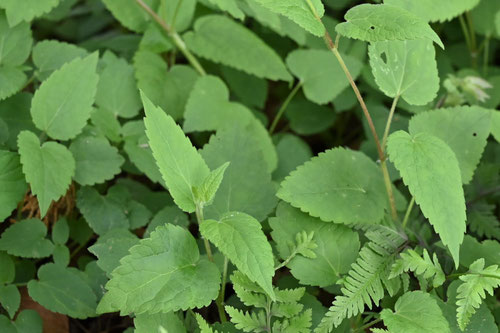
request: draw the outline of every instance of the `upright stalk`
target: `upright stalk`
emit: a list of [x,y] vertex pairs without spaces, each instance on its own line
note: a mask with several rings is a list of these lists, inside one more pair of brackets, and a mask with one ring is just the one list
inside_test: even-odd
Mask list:
[[299,81],[296,85],[291,91],[281,106],[274,119],[269,129],[269,134],[272,135],[280,119],[284,113],[289,104],[298,91],[302,85],[302,82]]
[[383,136],[382,144],[382,148],[383,152],[385,152],[385,148],[386,146],[387,140],[395,111],[398,102],[400,97],[401,96],[397,95],[396,96],[393,101],[390,111],[387,121]]

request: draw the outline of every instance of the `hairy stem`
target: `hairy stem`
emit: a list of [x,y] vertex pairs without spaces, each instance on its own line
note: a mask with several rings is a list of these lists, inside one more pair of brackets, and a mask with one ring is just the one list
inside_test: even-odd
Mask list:
[[269,134],[272,135],[280,119],[284,113],[287,108],[289,104],[296,94],[302,85],[302,82],[299,81],[296,85],[291,91],[281,106],[274,119],[269,129]]

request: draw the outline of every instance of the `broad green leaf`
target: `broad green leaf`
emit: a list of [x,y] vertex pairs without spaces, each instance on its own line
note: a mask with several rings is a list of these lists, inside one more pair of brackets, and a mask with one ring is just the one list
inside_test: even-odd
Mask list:
[[394,311],[387,309],[382,310],[381,317],[384,321],[390,332],[402,332],[415,333],[430,332],[451,333],[448,323],[435,299],[431,295],[421,291],[413,291],[406,293],[399,298],[395,305]]
[[480,160],[487,143],[490,132],[491,120],[491,114],[490,110],[483,109],[477,106],[463,106],[454,108],[440,109],[421,113],[411,118],[409,125],[410,132],[414,134],[424,132],[434,135],[444,141],[453,151],[459,163],[461,171],[463,184],[467,184],[472,180],[475,170]]
[[123,59],[115,57],[110,57],[111,59],[106,65],[104,69],[99,75],[99,81],[95,98],[96,104],[100,107],[108,110],[121,117],[127,118],[131,118],[137,115],[142,106],[139,94],[136,85],[133,66]]
[[211,205],[207,206],[204,211],[206,218],[218,220],[224,213],[238,211],[252,216],[262,222],[276,205],[275,186],[271,181],[271,175],[264,161],[263,154],[257,141],[253,136],[251,130],[236,121],[229,126],[218,131],[204,147],[201,153],[208,166],[212,169],[218,168],[226,162],[230,162],[220,186]]
[[370,42],[374,42],[394,40],[404,40],[427,39],[436,43],[444,50],[444,46],[438,35],[435,33],[426,21],[402,8],[392,6],[383,4],[361,4],[350,9],[345,15],[346,22],[338,24],[335,30],[343,36]]
[[70,151],[64,146],[55,142],[46,142],[40,147],[40,140],[31,131],[22,131],[18,137],[18,143],[21,163],[23,171],[29,184],[30,184],[32,193],[37,196],[42,217],[45,215],[52,201],[58,199],[65,194],[70,184],[75,171],[75,161]]
[[383,217],[386,206],[385,189],[380,170],[377,165],[362,153],[341,148],[336,148],[320,154],[296,169],[283,181],[277,194],[278,197],[305,212],[324,221],[349,224],[354,223],[378,223]]
[[238,6],[236,1],[232,0],[208,0],[208,2],[215,6],[217,6],[219,9],[228,13],[235,18],[242,20],[246,17],[245,16],[244,14]]
[[15,276],[15,267],[14,262],[11,256],[10,256],[4,252],[0,252],[0,284],[8,284],[12,282],[14,280]]
[[40,316],[37,311],[29,309],[30,310],[24,310],[20,312],[15,321],[11,321],[6,317],[0,314],[0,331],[7,333],[43,333],[43,322]]
[[400,96],[408,103],[414,105],[424,105],[433,100],[436,96],[439,89],[439,79],[435,57],[435,50],[431,40],[421,39],[417,40],[393,41],[374,42],[369,47],[370,63],[375,80],[382,91],[388,96],[392,98]]
[[311,149],[307,143],[299,137],[292,134],[284,134],[279,140],[276,145],[276,149],[278,156],[278,167],[273,173],[273,180],[280,182],[292,171],[312,158],[312,153]]
[[32,58],[34,64],[38,69],[37,75],[40,80],[44,80],[54,71],[59,69],[66,63],[78,58],[82,58],[88,55],[86,50],[75,45],[53,40],[45,40],[37,43],[33,48]]
[[[317,36],[322,37],[325,32],[325,29],[322,23],[317,20],[306,0],[254,0],[264,7],[278,14],[283,15],[299,25],[306,30]],[[324,15],[324,8],[321,0],[312,0],[311,3],[314,7],[314,9],[320,18]]]
[[[459,164],[452,150],[447,144],[437,137],[427,133],[409,134],[403,131],[398,131],[390,135],[387,145],[387,150],[391,160],[399,171],[405,184],[406,184],[425,217],[427,217],[440,237],[444,245],[448,247],[457,268],[459,261],[459,249],[463,239],[466,227],[465,202]],[[444,203],[437,206],[436,202]]]
[[159,16],[168,24],[169,24],[174,31],[179,32],[186,30],[191,24],[191,22],[195,13],[197,1],[195,0],[176,0],[162,1],[160,0],[160,5],[158,11]]
[[0,66],[0,76],[2,79],[0,82],[0,101],[15,94],[17,92],[23,88],[27,80],[27,78],[23,71],[18,68],[14,67],[10,67]]
[[[30,54],[33,41],[30,26],[28,23],[13,24],[9,27],[4,13],[0,11],[0,42],[2,46],[0,49],[0,65],[13,67],[21,65],[26,61]],[[5,4],[6,1],[21,3],[15,0],[0,0],[0,7]]]
[[484,240],[480,242],[474,237],[470,235],[465,235],[463,244],[461,245],[460,252],[460,264],[465,267],[469,267],[475,261],[479,258],[484,259],[486,265],[488,266],[500,263],[500,243],[495,240]]
[[52,230],[52,239],[55,244],[59,244],[63,245],[64,244],[68,241],[69,237],[69,227],[66,218],[61,218],[53,225]]
[[135,333],[151,333],[162,332],[162,330],[169,333],[185,333],[187,332],[183,322],[178,315],[172,312],[167,313],[147,314],[143,314],[139,315],[134,318]]
[[28,284],[28,291],[31,298],[48,310],[70,316],[74,318],[84,319],[88,317],[95,316],[95,311],[97,304],[97,298],[90,286],[84,278],[84,274],[80,271],[72,267],[68,268],[53,263],[49,263],[42,266],[38,271],[38,280],[31,280]]
[[194,189],[196,200],[204,205],[207,204],[209,205],[212,201],[223,179],[225,171],[229,165],[229,162],[227,162],[222,165],[216,169],[210,172],[210,173],[200,186],[195,188]]
[[220,274],[215,264],[200,258],[198,247],[194,238],[188,231],[178,226],[166,225],[156,229],[149,238],[141,240],[139,244],[130,249],[130,254],[124,257],[120,262],[120,266],[113,271],[111,280],[106,284],[107,291],[97,308],[98,313],[120,311],[122,315],[133,313],[139,315],[144,313],[153,314],[160,312],[167,312],[207,306],[217,297],[220,283]]
[[316,258],[308,258],[299,255],[292,259],[288,265],[293,276],[302,284],[324,287],[329,286],[338,281],[343,274],[347,273],[358,256],[360,244],[358,234],[345,226],[327,223],[303,213],[299,210],[283,202],[278,205],[275,217],[269,219],[269,223],[272,229],[271,235],[277,244],[277,249],[282,259],[287,259],[291,254],[289,244],[294,243],[297,233],[304,231],[308,233],[314,232],[314,242],[318,245],[317,249],[313,250],[316,254]]
[[98,55],[95,53],[82,59],[78,58],[64,65],[58,70],[52,73],[48,79],[44,81],[33,97],[31,111],[34,123],[41,130],[47,133],[52,139],[65,140],[71,139],[81,132],[90,116],[98,82],[98,77],[96,70]]
[[21,257],[32,258],[41,258],[50,256],[53,250],[54,246],[52,242],[46,238],[47,228],[43,222],[38,219],[33,218],[31,219],[23,220],[11,225],[10,227],[3,232],[0,238],[0,249],[12,255]]
[[[299,78],[303,88],[305,96],[310,100],[318,104],[325,104],[330,102],[349,86],[349,82],[346,77],[339,63],[330,51],[326,50],[295,50],[288,55],[286,61],[287,65],[292,73]],[[344,60],[354,80],[360,74],[363,64],[355,58],[348,55],[343,55]]]
[[183,126],[184,132],[189,133],[195,131],[217,131],[229,127],[233,127],[236,122],[242,126],[247,126],[248,135],[254,137],[257,145],[262,152],[269,171],[273,171],[276,167],[277,163],[277,158],[275,148],[269,135],[267,130],[251,111],[241,104],[229,101],[229,90],[222,80],[217,77],[208,75],[198,79],[190,95],[184,116],[185,120]]
[[144,105],[146,116],[144,120],[149,143],[158,166],[171,195],[178,206],[186,212],[193,212],[195,209],[195,199],[193,195],[192,189],[202,184],[203,180],[208,176],[210,172],[204,160],[185,135],[182,130],[175,122],[173,118],[164,113],[162,109],[153,105],[153,104],[143,93],[142,97]]
[[279,80],[290,81],[291,77],[281,59],[276,52],[261,40],[258,36],[241,24],[234,21],[226,17],[218,15],[210,15],[199,18],[195,23],[194,28],[194,32],[189,32],[183,35],[188,48],[198,55],[209,60],[229,66],[261,78],[267,78],[273,80]]
[[[102,1],[107,8],[120,23],[127,28],[133,31],[137,32],[141,32],[145,30],[149,24],[150,18],[149,14],[135,1],[126,1],[106,0]],[[145,4],[154,10],[156,10],[159,2],[158,0],[143,0]]]
[[76,203],[78,208],[91,228],[98,234],[102,235],[110,230],[117,228],[129,229],[129,222],[125,213],[125,208],[115,199],[108,194],[107,196],[100,195],[95,188],[89,187],[83,187],[78,190]]
[[156,214],[148,225],[144,234],[144,237],[149,237],[150,233],[154,231],[157,227],[162,226],[168,223],[181,226],[187,228],[189,224],[188,218],[186,214],[176,206],[167,206],[162,209],[158,212]]
[[247,214],[236,212],[230,212],[222,215],[218,221],[212,220],[206,220],[200,224],[200,231],[202,236],[217,246],[220,251],[231,260],[236,267],[251,280],[257,283],[273,300],[275,297],[272,284],[272,278],[274,275],[274,265],[272,249],[263,231],[260,223],[255,219]]
[[0,119],[7,124],[9,135],[7,142],[4,144],[11,150],[17,150],[17,138],[19,133],[23,130],[29,130],[37,134],[38,132],[31,119],[30,110],[32,94],[21,92],[3,101],[0,101]]
[[0,0],[0,8],[5,8],[7,17],[10,26],[14,26],[23,21],[29,22],[36,18],[41,16],[47,13],[52,9],[58,5],[60,0],[25,0],[21,1],[15,0]]
[[448,21],[461,14],[474,8],[481,0],[442,0],[438,1],[428,0],[421,0],[417,1],[407,0],[384,0],[384,4],[400,7],[420,17],[428,22],[441,22]]
[[269,85],[267,81],[248,74],[230,67],[222,66],[221,71],[222,71],[222,75],[227,85],[231,87],[231,93],[235,95],[244,105],[260,109],[264,108],[267,97]]
[[296,133],[303,136],[321,133],[331,127],[334,123],[337,117],[337,115],[331,107],[324,105],[318,105],[299,95],[297,96],[291,101],[286,110],[285,115],[289,121],[290,128]]
[[119,153],[117,149],[109,144],[108,140],[101,138],[83,136],[72,142],[69,148],[75,158],[76,166],[74,179],[81,185],[92,185],[102,183],[113,178],[117,174],[121,172],[121,166],[125,160]]
[[7,286],[0,285],[0,304],[8,313],[10,318],[14,318],[15,315],[19,308],[21,300],[21,296],[18,289],[15,285],[5,285]]
[[0,223],[4,221],[12,212],[23,198],[27,189],[27,185],[23,175],[19,157],[19,155],[8,151],[0,150],[0,188],[2,189],[0,192]]

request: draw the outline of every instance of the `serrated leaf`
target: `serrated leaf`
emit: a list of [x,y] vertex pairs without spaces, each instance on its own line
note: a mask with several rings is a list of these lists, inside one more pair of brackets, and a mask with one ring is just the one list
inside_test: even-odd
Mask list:
[[213,199],[223,179],[226,170],[230,163],[227,162],[222,165],[216,169],[210,172],[210,173],[200,186],[194,189],[196,200],[200,202],[204,205],[207,204],[209,205]]
[[47,229],[44,223],[38,219],[33,218],[31,219],[23,220],[11,225],[10,227],[3,232],[0,238],[0,249],[12,255],[30,258],[41,258],[50,256],[53,250],[54,246],[50,240],[46,239]]
[[385,190],[380,170],[375,163],[362,153],[341,148],[336,148],[320,154],[296,169],[283,181],[277,195],[280,198],[314,217],[318,217],[323,221],[348,224],[353,223],[378,223],[383,217],[386,206]]
[[67,268],[56,264],[50,263],[42,266],[38,271],[38,280],[31,280],[28,284],[28,291],[31,298],[48,310],[70,316],[74,318],[84,319],[88,317],[95,316],[95,311],[97,304],[97,297],[87,282],[85,281],[83,273],[74,268]]
[[242,20],[246,17],[245,16],[241,9],[238,6],[236,1],[232,0],[208,0],[208,2],[215,6],[217,6],[219,9],[228,13],[235,18]]
[[[391,160],[400,172],[404,182],[408,187],[424,215],[428,218],[434,229],[439,235],[443,243],[449,249],[457,268],[459,261],[459,247],[463,240],[466,227],[465,202],[460,172],[459,165],[454,153],[448,145],[440,139],[428,133],[420,133],[411,135],[403,131],[397,131],[388,138],[387,149]],[[447,203],[436,205],[436,202]]]
[[272,278],[274,275],[274,264],[272,251],[271,247],[264,234],[258,221],[249,215],[237,212],[230,212],[223,215],[218,221],[212,220],[207,220],[200,224],[200,231],[202,236],[217,246],[220,251],[231,260],[231,261],[241,272],[264,289],[273,300],[275,297],[272,285]]
[[217,297],[220,283],[220,274],[215,264],[200,258],[198,247],[194,238],[188,231],[178,226],[166,225],[156,229],[149,238],[141,240],[139,244],[130,249],[130,254],[123,258],[119,267],[112,272],[112,278],[106,285],[107,292],[98,306],[98,313],[120,311],[123,315],[133,313],[139,315],[146,312],[150,314],[161,312],[167,312],[190,308],[204,307]]
[[[302,85],[305,96],[310,100],[318,104],[326,104],[330,102],[350,85],[340,65],[330,51],[326,50],[299,50],[292,51],[287,57],[286,63],[292,73],[299,78]],[[353,57],[348,55],[343,55],[344,60],[354,80],[360,73],[363,65],[360,61]]]
[[229,314],[231,318],[231,322],[235,324],[236,328],[241,330],[244,332],[250,332],[261,331],[263,327],[266,327],[266,316],[264,311],[254,312],[253,313],[241,311],[231,306],[225,306],[225,311]]
[[431,0],[422,0],[418,1],[406,0],[384,0],[385,4],[399,7],[411,12],[429,22],[441,22],[448,21],[461,14],[474,8],[479,2],[479,0],[442,0],[438,2]]
[[0,285],[0,304],[8,313],[10,318],[14,318],[16,313],[19,308],[21,300],[21,296],[18,289],[15,285],[5,285],[7,286]]
[[418,133],[425,132],[433,135],[444,141],[453,151],[459,163],[463,183],[466,184],[472,180],[475,170],[480,160],[487,143],[487,139],[490,133],[491,119],[491,113],[495,111],[487,110],[477,106],[463,106],[459,107],[435,110],[421,113],[411,118],[409,125],[409,129],[411,133]]
[[2,79],[0,82],[0,101],[4,99],[13,95],[23,88],[27,80],[27,78],[23,71],[18,68],[14,67],[10,67],[0,66],[0,76]]
[[410,333],[433,332],[438,332],[447,333],[451,332],[448,323],[436,301],[431,295],[420,291],[415,291],[406,293],[400,297],[396,303],[394,312],[388,309],[384,309],[381,313],[381,317],[388,328],[390,332],[406,332]]
[[34,310],[29,310],[24,310],[20,312],[15,321],[11,321],[6,317],[0,314],[0,331],[8,333],[43,333],[43,323],[42,319],[38,313]]
[[[121,24],[132,31],[139,32],[145,31],[147,27],[150,20],[150,17],[146,11],[135,1],[125,1],[107,0],[103,0],[103,2],[106,7]],[[143,0],[146,5],[156,11],[159,1],[157,0]]]
[[27,189],[27,185],[22,172],[19,155],[8,151],[0,150],[0,188],[2,189],[0,192],[0,223],[4,221],[12,212],[23,198]]
[[77,58],[83,58],[89,53],[84,49],[76,46],[76,45],[54,40],[45,40],[37,43],[33,48],[32,58],[34,64],[38,69],[37,77],[41,80],[45,80],[53,71],[57,70],[67,63]]
[[291,77],[281,59],[275,51],[266,44],[255,34],[244,26],[226,17],[218,15],[210,15],[199,18],[194,25],[194,32],[189,32],[183,35],[188,48],[198,55],[212,61],[226,65],[243,71],[261,78],[267,78],[273,80],[279,80],[290,81]]
[[75,161],[70,151],[64,146],[55,142],[46,142],[40,147],[40,140],[31,131],[22,131],[18,137],[18,143],[21,163],[23,171],[29,184],[30,184],[32,193],[37,197],[40,208],[41,216],[45,215],[53,200],[56,200],[65,194],[70,184],[75,171]]
[[[0,40],[2,43],[2,47],[0,50],[0,65],[13,67],[21,65],[26,61],[30,54],[33,41],[30,26],[28,23],[13,24],[9,25],[3,11],[0,14]],[[15,0],[0,0],[0,8],[6,6],[6,2],[19,3]]]
[[421,39],[419,40],[391,41],[376,42],[371,44],[369,48],[370,63],[374,77],[381,90],[388,96],[393,98],[400,95],[407,103],[414,105],[424,105],[433,100],[436,96],[439,89],[439,79],[435,57],[435,48],[430,40]]
[[151,333],[162,332],[162,328],[166,333],[185,333],[187,332],[183,322],[178,315],[172,312],[167,313],[147,314],[143,314],[139,315],[134,318],[135,333]]
[[[264,7],[276,13],[287,17],[309,32],[317,36],[322,37],[325,32],[325,29],[322,23],[317,20],[308,4],[305,0],[254,0]],[[313,5],[316,12],[320,18],[324,15],[324,8],[322,2],[319,0],[314,0],[310,2]]]
[[351,265],[356,259],[358,255],[360,244],[357,233],[344,226],[327,223],[303,213],[290,205],[283,202],[277,206],[276,217],[268,219],[272,230],[271,235],[276,243],[279,254],[283,260],[292,254],[289,246],[295,241],[295,237],[300,231],[314,232],[314,241],[318,247],[312,251],[316,254],[316,258],[307,258],[300,255],[293,258],[287,266],[291,269],[291,273],[301,284],[325,287],[333,284],[338,281],[341,276],[349,271]]
[[76,166],[74,179],[81,185],[92,185],[101,183],[111,179],[121,171],[121,167],[125,160],[119,153],[117,149],[109,144],[106,139],[93,137],[87,137],[83,136],[73,141],[69,148],[75,159]]
[[195,313],[195,318],[201,333],[217,333],[219,332],[213,330],[206,321],[199,313]]
[[336,31],[343,36],[370,42],[375,42],[393,40],[404,40],[427,39],[436,43],[444,50],[444,46],[438,35],[434,32],[427,22],[419,17],[401,8],[383,4],[361,4],[350,9],[345,15],[346,22],[340,24],[336,26]]
[[190,141],[185,135],[182,130],[175,122],[173,118],[164,113],[159,107],[154,106],[150,100],[143,93],[142,97],[146,115],[144,121],[146,128],[146,133],[149,139],[149,143],[158,166],[171,195],[178,206],[186,212],[193,212],[195,209],[195,200],[192,189],[202,184],[203,180],[209,175],[210,171],[202,157],[192,145]]
[[0,252],[0,284],[8,284],[12,282],[14,280],[15,276],[15,267],[14,262],[11,256],[10,256],[4,252]]
[[6,11],[6,13],[10,26],[14,26],[23,21],[29,22],[38,17],[48,12],[52,9],[58,5],[60,0],[25,0],[21,1],[15,0],[0,0],[0,8],[4,8]]
[[96,69],[98,57],[97,52],[82,59],[77,58],[71,62],[64,65],[58,70],[52,73],[48,79],[44,81],[33,97],[31,111],[32,118],[37,128],[47,133],[51,138],[61,140],[67,140],[73,138],[80,133],[90,117],[96,91],[98,80]]
[[111,141],[115,143],[118,143],[122,141],[121,133],[122,129],[121,125],[117,118],[111,111],[101,108],[97,108],[92,111],[91,116],[91,121],[92,125],[96,127],[101,133]]

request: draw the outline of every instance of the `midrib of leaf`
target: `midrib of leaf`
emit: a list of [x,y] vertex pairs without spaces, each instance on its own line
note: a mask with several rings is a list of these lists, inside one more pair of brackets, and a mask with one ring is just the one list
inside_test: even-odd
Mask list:
[[[45,282],[38,281],[39,284],[44,286],[54,297],[53,297],[56,301],[58,303],[64,308],[68,309],[67,308],[66,304],[62,303],[57,296],[57,294],[61,294],[82,305],[86,308],[88,309],[89,308],[87,304],[83,303],[80,299],[71,297],[64,290],[56,288]],[[74,311],[73,308],[72,311]],[[54,290],[55,292],[52,291]]]

